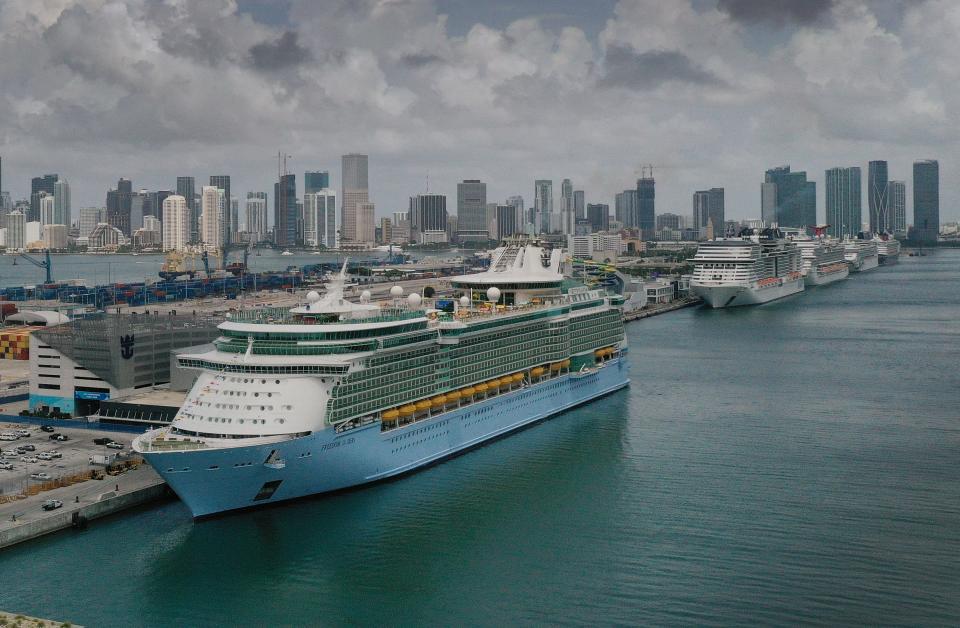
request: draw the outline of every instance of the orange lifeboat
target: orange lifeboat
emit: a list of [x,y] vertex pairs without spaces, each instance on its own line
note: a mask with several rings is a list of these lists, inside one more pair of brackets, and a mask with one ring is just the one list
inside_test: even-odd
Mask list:
[[453,391],[445,394],[447,401],[450,402],[456,401],[460,399],[462,395],[460,391]]
[[550,370],[553,371],[560,371],[562,367],[562,362],[555,362],[550,365]]
[[487,384],[483,383],[479,384],[478,384],[474,387],[477,392],[482,393],[487,392],[488,388]]
[[571,363],[571,359],[566,359],[561,362],[561,367],[564,368],[569,368]]
[[400,416],[400,412],[396,409],[392,409],[387,411],[382,414],[382,419],[388,421],[394,421]]
[[512,379],[514,383],[519,383],[523,381],[524,377],[523,373],[518,373],[513,375],[511,379]]
[[444,394],[439,396],[433,397],[430,401],[432,407],[437,408],[443,407],[447,403],[447,398]]
[[461,390],[461,392],[462,396],[467,397],[472,397],[478,391],[473,387],[467,387]]
[[429,410],[431,406],[431,402],[426,400],[421,400],[415,404],[416,411],[422,411]]
[[545,373],[545,369],[542,367],[535,367],[535,368],[531,370],[531,375],[535,377],[537,377],[541,376]]
[[414,414],[417,410],[416,406],[412,404],[408,404],[399,408],[399,414],[403,416],[409,416]]

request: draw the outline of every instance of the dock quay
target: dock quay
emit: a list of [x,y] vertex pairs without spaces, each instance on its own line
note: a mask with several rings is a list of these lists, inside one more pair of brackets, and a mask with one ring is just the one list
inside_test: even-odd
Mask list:
[[[89,461],[96,456],[112,457],[117,451],[128,452],[134,434],[83,428],[67,428],[51,420],[58,433],[68,436],[68,441],[51,441],[46,433],[29,424],[0,423],[0,432],[26,428],[32,435],[12,442],[3,442],[3,450],[30,444],[36,449],[23,457],[11,458],[4,455],[0,460],[9,460],[14,468],[0,472],[0,549],[68,528],[82,528],[92,521],[143,504],[160,499],[169,494],[165,483],[148,464],[140,464],[112,475],[103,464],[94,464]],[[23,458],[50,451],[60,452],[62,458],[24,462]],[[92,439],[105,437],[124,446],[122,451],[95,444]],[[46,511],[43,506],[49,500],[58,500],[63,505]],[[41,481],[31,476],[39,472],[47,474],[51,480]],[[119,455],[115,460],[121,462],[131,458]]]
[[627,313],[623,313],[625,322],[629,322],[693,306],[701,304],[703,299],[696,297],[689,297],[666,304],[656,305]]

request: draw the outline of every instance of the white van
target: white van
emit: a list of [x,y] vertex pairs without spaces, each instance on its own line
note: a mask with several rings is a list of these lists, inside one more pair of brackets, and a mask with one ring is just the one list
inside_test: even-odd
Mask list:
[[5,441],[14,441],[18,440],[18,436],[12,432],[7,432],[0,434],[0,440]]
[[29,430],[23,429],[18,429],[15,434],[19,437],[29,437],[31,436],[31,432]]

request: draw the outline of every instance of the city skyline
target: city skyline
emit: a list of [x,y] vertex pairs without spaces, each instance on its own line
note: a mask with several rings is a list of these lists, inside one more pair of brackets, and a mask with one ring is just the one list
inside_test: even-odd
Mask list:
[[[913,58],[950,58],[938,39],[918,26],[945,24],[960,7],[928,2],[893,9],[852,2],[820,2],[809,14],[747,15],[736,1],[599,3],[593,16],[568,1],[548,17],[516,7],[473,7],[451,2],[392,3],[378,10],[360,3],[353,11],[326,11],[312,3],[290,2],[278,7],[242,2],[219,13],[187,1],[176,14],[151,12],[149,4],[132,0],[98,21],[91,4],[76,2],[67,13],[59,6],[11,0],[0,11],[0,26],[22,39],[0,44],[9,115],[2,121],[5,189],[24,199],[30,177],[57,171],[71,181],[74,208],[101,204],[106,185],[121,176],[148,190],[173,189],[175,177],[190,173],[200,183],[223,172],[232,176],[233,197],[273,187],[275,150],[293,153],[289,171],[327,170],[336,182],[339,156],[353,151],[371,155],[371,198],[378,216],[388,216],[425,187],[454,199],[457,181],[485,180],[492,201],[523,193],[529,206],[529,180],[572,178],[589,203],[614,204],[614,194],[633,185],[643,163],[654,164],[658,211],[685,213],[692,191],[724,186],[729,218],[753,218],[759,213],[755,174],[787,162],[817,181],[818,208],[825,207],[823,172],[839,164],[865,166],[870,160],[887,160],[891,179],[905,180],[910,200],[912,161],[933,157],[941,163],[941,220],[958,218],[954,107],[950,67],[933,64],[917,67]],[[215,19],[222,32],[244,34],[215,40],[204,53],[188,35]],[[175,84],[173,74],[198,84],[196,99],[164,99],[158,92]],[[230,102],[229,113],[194,105],[207,99],[207,90],[220,102]],[[86,41],[100,41],[103,54],[91,55],[81,50]],[[562,149],[542,151],[545,142],[562,133]],[[451,79],[466,72],[478,77],[469,87]],[[273,100],[274,88],[289,90],[295,100]],[[111,52],[123,41],[136,41],[123,54]],[[870,94],[871,115],[863,116],[864,94]],[[529,96],[543,89],[556,95],[546,100]],[[44,85],[31,78],[38,67],[44,68]],[[134,62],[152,70],[137,74],[128,69]],[[71,31],[88,33],[82,41],[68,37]]]

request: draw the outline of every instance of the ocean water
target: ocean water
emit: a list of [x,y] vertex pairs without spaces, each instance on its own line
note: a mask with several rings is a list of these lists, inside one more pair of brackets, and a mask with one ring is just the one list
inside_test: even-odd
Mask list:
[[942,250],[764,306],[729,310],[689,309],[628,324],[632,361],[632,387],[399,481],[193,524],[181,503],[171,500],[0,552],[0,608],[94,626],[505,625],[557,624],[578,625],[958,625],[960,621],[960,407],[956,402],[960,376],[960,252]]

